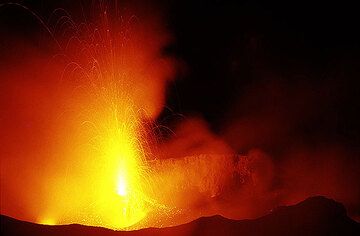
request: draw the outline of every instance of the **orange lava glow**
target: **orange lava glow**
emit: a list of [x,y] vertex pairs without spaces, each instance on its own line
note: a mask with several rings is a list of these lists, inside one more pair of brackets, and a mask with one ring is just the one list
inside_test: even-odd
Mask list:
[[[8,214],[43,224],[57,224],[78,223],[118,229],[128,228],[143,220],[150,210],[159,205],[150,197],[151,187],[148,175],[149,171],[148,160],[153,159],[151,148],[151,123],[162,109],[165,85],[172,73],[172,62],[161,54],[162,47],[167,43],[168,37],[158,26],[157,19],[140,14],[136,16],[131,11],[116,15],[110,20],[106,6],[100,5],[99,16],[90,24],[76,24],[65,12],[55,11],[50,21],[55,19],[54,24],[48,26],[61,47],[60,53],[47,56],[41,63],[38,56],[35,52],[27,54],[28,58],[27,73],[38,73],[32,84],[24,85],[9,82],[7,91],[14,100],[24,102],[23,106],[9,105],[10,109],[15,109],[20,113],[29,113],[28,122],[41,126],[45,134],[41,137],[36,134],[37,129],[31,126],[29,130],[18,131],[9,127],[4,129],[16,140],[22,133],[26,136],[25,141],[39,139],[36,145],[29,148],[33,154],[24,159],[2,159],[1,186],[10,196],[4,196],[6,203],[2,202],[2,213]],[[22,144],[18,142],[12,142],[10,152],[15,152]],[[13,206],[10,199],[22,203],[23,210]],[[19,77],[9,70],[3,73],[9,77]],[[24,172],[14,177],[15,169],[21,167]],[[48,97],[47,90],[52,90],[53,100]],[[53,84],[49,85],[45,82],[49,77]],[[24,89],[23,93],[17,94],[16,89]],[[36,106],[31,105],[37,98],[39,102]],[[20,122],[26,122],[26,118],[22,117]],[[19,152],[11,156],[21,156]],[[32,161],[32,155],[37,156]]]

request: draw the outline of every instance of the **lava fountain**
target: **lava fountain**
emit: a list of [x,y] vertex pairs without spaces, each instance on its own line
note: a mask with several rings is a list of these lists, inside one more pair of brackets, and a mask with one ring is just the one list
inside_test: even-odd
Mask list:
[[[122,229],[133,225],[143,219],[148,211],[154,204],[149,195],[151,185],[147,179],[148,168],[147,160],[151,158],[151,149],[148,144],[150,137],[150,128],[146,126],[145,121],[153,119],[159,111],[158,104],[154,104],[146,99],[154,99],[161,100],[157,94],[149,94],[161,89],[164,78],[160,78],[168,75],[170,71],[166,64],[162,64],[160,70],[154,67],[154,58],[149,58],[151,54],[160,53],[160,46],[156,45],[154,49],[145,47],[149,44],[143,40],[149,40],[151,44],[160,39],[149,38],[145,29],[140,29],[136,27],[137,18],[132,16],[124,17],[120,23],[111,25],[105,8],[101,11],[100,24],[91,30],[87,29],[84,35],[69,39],[69,42],[82,49],[80,54],[75,56],[66,66],[62,80],[70,80],[79,79],[79,86],[71,104],[76,104],[75,113],[70,112],[70,117],[77,117],[77,112],[80,111],[78,118],[73,121],[79,128],[80,137],[74,139],[75,143],[79,143],[78,150],[70,154],[78,160],[82,160],[81,167],[74,172],[86,172],[79,179],[72,177],[65,184],[62,180],[53,182],[54,190],[50,196],[56,196],[56,202],[66,203],[71,202],[65,209],[71,214],[63,213],[58,216],[51,216],[52,211],[58,213],[58,210],[49,210],[49,215],[44,216],[59,220],[64,216],[64,221],[79,222],[92,225],[101,225],[109,228]],[[83,198],[66,199],[69,193],[63,190],[69,188],[80,188],[81,192],[74,194]],[[72,46],[68,44],[68,49],[76,51]],[[49,202],[49,206],[55,205]]]
[[[10,162],[5,161],[4,171],[2,171],[2,188],[10,189],[5,185],[22,185],[26,195],[32,195],[28,192],[41,192],[41,197],[23,201],[24,208],[33,213],[21,217],[45,224],[54,224],[77,223],[102,226],[114,229],[125,229],[143,220],[149,210],[161,205],[153,200],[148,161],[153,159],[151,143],[153,139],[151,134],[152,122],[161,110],[166,82],[172,75],[172,62],[161,54],[162,47],[168,42],[169,38],[158,25],[157,18],[146,16],[148,21],[144,26],[140,14],[134,16],[131,9],[120,13],[118,8],[110,12],[110,5],[100,2],[93,7],[99,7],[97,13],[92,16],[91,23],[75,23],[67,12],[61,9],[55,10],[46,24],[33,12],[29,11],[52,36],[60,48],[59,52],[45,64],[50,73],[42,76],[51,78],[55,85],[50,87],[56,95],[55,101],[48,101],[48,96],[41,97],[41,104],[49,105],[54,113],[46,121],[48,133],[41,139],[49,141],[41,149],[45,149],[44,166],[39,173],[25,174],[27,180],[12,179],[4,172],[9,171]],[[16,164],[33,170],[36,164],[24,161]],[[15,7],[26,9],[23,5],[10,4],[1,7]],[[30,92],[22,97],[34,98],[34,93]],[[29,112],[35,114],[41,112],[34,107]],[[36,64],[35,55],[30,64]],[[37,188],[33,183],[38,182]]]

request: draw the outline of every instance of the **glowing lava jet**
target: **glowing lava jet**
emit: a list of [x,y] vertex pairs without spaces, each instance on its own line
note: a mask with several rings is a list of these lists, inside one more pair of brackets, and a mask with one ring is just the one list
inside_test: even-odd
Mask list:
[[[150,196],[152,189],[149,179],[149,168],[146,160],[152,159],[150,146],[151,138],[151,123],[162,109],[166,81],[172,75],[172,63],[161,55],[161,50],[168,38],[157,25],[156,20],[150,15],[145,26],[140,16],[135,17],[126,11],[117,16],[116,11],[108,18],[107,7],[100,2],[100,15],[94,19],[95,24],[76,24],[66,12],[60,9],[56,10],[49,20],[49,30],[57,40],[62,50],[47,65],[53,74],[43,76],[56,77],[56,101],[51,101],[45,96],[41,102],[52,108],[54,115],[46,120],[49,132],[43,140],[48,140],[43,166],[37,174],[34,170],[35,163],[24,160],[15,164],[19,166],[23,165],[33,171],[26,177],[20,180],[3,175],[12,186],[24,185],[25,196],[31,196],[31,192],[40,193],[38,197],[25,200],[24,205],[31,213],[18,217],[44,224],[58,224],[77,223],[100,226],[116,229],[122,229],[130,227],[144,219],[148,211],[159,205]],[[53,67],[60,68],[61,74],[54,73]],[[32,108],[31,113],[35,114],[42,112]],[[29,94],[30,101],[34,93]],[[37,63],[32,58],[32,65]]]

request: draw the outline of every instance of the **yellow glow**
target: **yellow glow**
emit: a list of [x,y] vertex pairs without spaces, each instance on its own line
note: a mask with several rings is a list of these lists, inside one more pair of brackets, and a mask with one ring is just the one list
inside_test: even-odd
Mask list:
[[127,188],[126,181],[123,175],[120,175],[118,181],[117,189],[117,193],[121,196],[126,196],[127,194]]
[[56,221],[54,219],[50,218],[44,218],[38,221],[39,224],[48,225],[55,225],[56,223]]
[[[67,48],[70,55],[64,59],[67,63],[61,76],[60,90],[62,95],[59,101],[60,107],[51,126],[49,151],[43,151],[50,157],[46,159],[46,172],[41,180],[41,190],[44,194],[41,204],[34,204],[41,215],[54,216],[57,224],[66,224],[77,223],[85,225],[99,226],[115,229],[132,229],[137,227],[137,223],[144,225],[146,214],[159,205],[154,199],[154,192],[149,180],[149,164],[147,160],[151,155],[150,139],[151,135],[142,122],[153,122],[163,106],[165,83],[172,71],[169,61],[158,58],[163,42],[167,41],[167,36],[161,36],[157,29],[153,35],[151,30],[136,24],[132,27],[124,28],[122,20],[109,28],[107,16],[105,14],[93,30],[90,24],[88,30],[80,31],[76,37],[80,42],[70,40]],[[52,222],[47,220],[42,222]]]
[[144,179],[147,171],[147,163],[145,159],[145,151],[141,143],[141,134],[145,131],[134,105],[126,92],[120,92],[115,84],[109,83],[101,93],[91,92],[85,103],[80,102],[83,117],[77,117],[75,124],[81,123],[78,134],[65,151],[64,157],[70,157],[66,163],[65,171],[60,171],[58,176],[54,176],[48,186],[49,197],[46,202],[47,214],[56,215],[57,224],[80,223],[86,225],[100,225],[104,227],[115,229],[125,229],[132,227],[144,218],[149,210],[148,197],[146,193],[147,183]]
[[[104,199],[99,205],[104,211],[104,215],[109,222],[105,223],[109,227],[117,229],[122,229],[133,225],[146,216],[146,198],[143,192],[144,186],[142,179],[142,175],[146,170],[144,167],[145,165],[139,145],[138,133],[141,128],[140,123],[136,115],[132,113],[132,104],[127,98],[115,98],[121,107],[115,106],[109,109],[107,125],[103,131],[106,134],[99,144],[99,148],[104,154],[103,158],[107,161],[107,173],[111,173],[108,180],[103,178],[107,175],[102,175],[99,184],[112,183],[112,189],[102,192],[98,199]],[[123,113],[117,113],[120,107]],[[104,217],[102,219],[104,224]]]

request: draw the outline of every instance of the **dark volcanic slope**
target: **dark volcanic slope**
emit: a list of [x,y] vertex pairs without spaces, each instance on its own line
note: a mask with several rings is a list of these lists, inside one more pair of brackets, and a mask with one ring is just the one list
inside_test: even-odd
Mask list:
[[126,232],[122,231],[114,231],[98,227],[93,227],[78,225],[48,226],[21,221],[5,216],[1,215],[1,235],[83,235],[89,236],[96,235],[110,236],[111,235],[176,235],[360,235],[360,224],[353,221],[346,214],[346,210],[341,204],[329,199],[322,197],[313,197],[293,206],[281,207],[275,210],[269,215],[253,220],[230,220],[219,216],[207,217],[201,218],[187,224],[173,227],[159,229],[155,228],[144,229],[137,231]]

